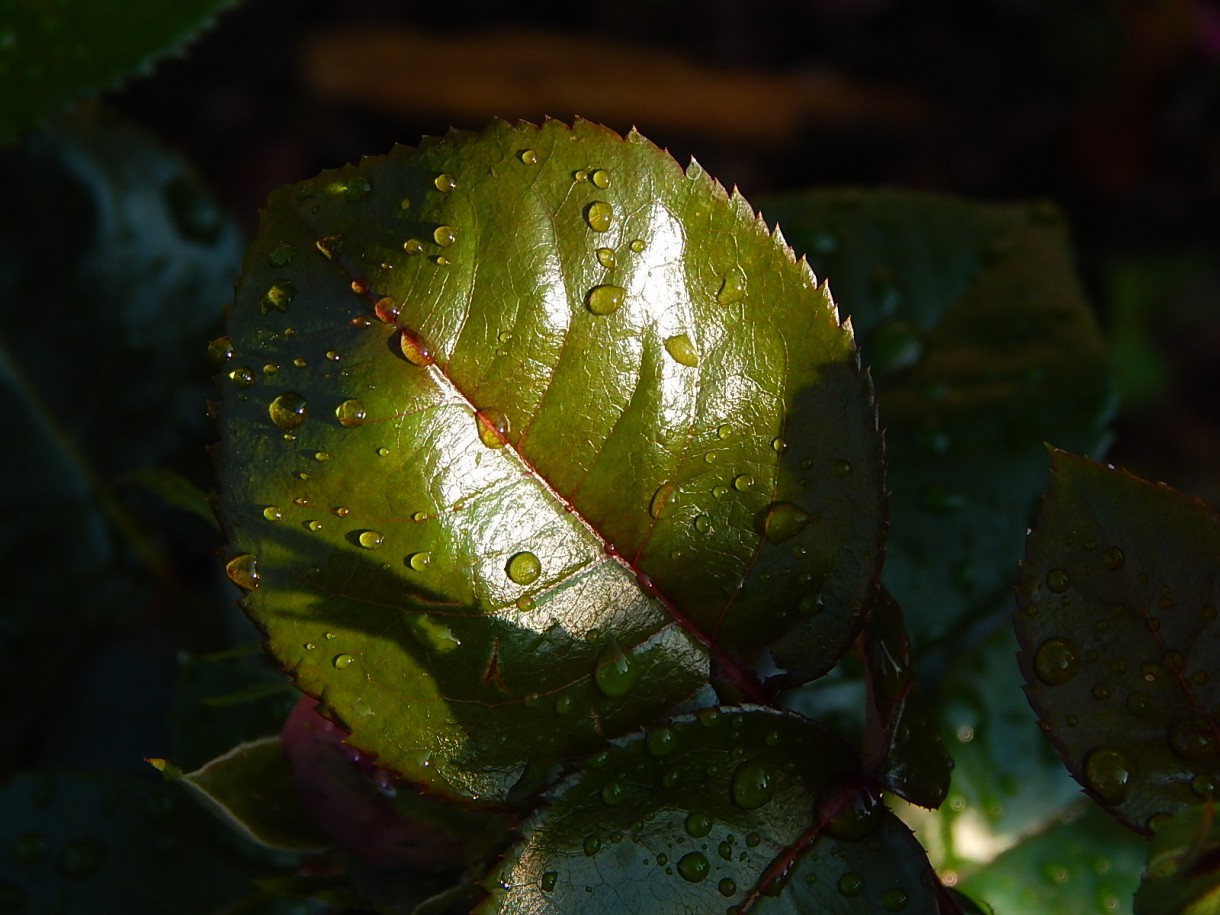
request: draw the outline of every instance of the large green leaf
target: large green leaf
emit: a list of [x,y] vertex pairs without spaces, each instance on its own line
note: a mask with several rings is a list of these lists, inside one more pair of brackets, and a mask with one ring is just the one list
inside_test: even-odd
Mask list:
[[503,797],[533,763],[524,787],[537,787],[549,761],[584,752],[677,706],[711,679],[728,698],[766,698],[759,679],[802,682],[829,669],[855,636],[875,586],[883,531],[880,445],[868,383],[828,294],[736,194],[730,197],[695,164],[684,170],[637,134],[622,138],[587,123],[495,124],[482,134],[453,133],[274,193],[247,259],[230,322],[233,355],[225,367],[219,460],[231,579],[248,590],[244,606],[269,635],[269,648],[379,762],[446,793]]
[[1102,340],[1074,270],[1067,231],[1056,209],[1045,204],[996,206],[909,192],[817,191],[763,202],[764,213],[779,220],[796,251],[806,253],[817,275],[825,276],[850,317],[877,385],[878,412],[886,433],[892,512],[883,582],[902,607],[917,650],[952,642],[1008,605],[1012,573],[1036,496],[1046,483],[1042,441],[1055,441],[1080,452],[1098,449],[1112,406],[1111,384]]
[[1217,577],[1220,548],[1220,520],[1210,508],[1177,492],[1065,452],[1052,452],[1052,485],[1030,537],[1018,587],[1016,628],[1022,647],[1020,660],[1029,698],[1070,771],[1092,796],[1135,830],[1144,832],[1157,814],[1172,814],[1215,795],[1220,774],[1220,676]]
[[131,74],[147,72],[155,59],[183,47],[196,33],[209,25],[218,12],[232,5],[236,0],[59,0],[51,4],[40,0],[8,0],[0,8],[0,144],[4,144],[85,93],[113,87]]
[[522,838],[488,880],[491,895],[484,912],[673,912],[743,910],[768,912],[869,911],[937,912],[928,862],[908,832],[876,798],[852,786],[859,777],[855,756],[846,745],[810,720],[766,709],[704,710],[620,740],[546,795],[540,811],[522,827]]

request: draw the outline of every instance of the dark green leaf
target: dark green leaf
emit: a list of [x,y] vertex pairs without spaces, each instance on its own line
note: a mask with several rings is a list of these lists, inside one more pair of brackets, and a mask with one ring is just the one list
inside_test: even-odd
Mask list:
[[150,72],[153,61],[185,46],[200,31],[209,26],[217,13],[234,4],[235,0],[177,0],[172,4],[149,0],[59,0],[53,4],[32,0],[13,0],[0,9],[0,145],[10,141],[48,116],[88,93],[113,87],[131,75]]
[[826,278],[859,337],[863,357],[876,379],[879,416],[885,428],[893,511],[882,581],[901,605],[917,649],[968,635],[972,625],[1008,605],[1012,571],[1035,497],[1046,481],[1041,442],[1051,440],[1082,452],[1098,448],[1113,403],[1104,346],[1074,271],[1067,233],[1057,211],[1045,204],[992,206],[905,192],[872,192],[816,192],[765,202],[763,211],[780,222],[797,251],[806,253],[817,276]]
[[1220,828],[1217,824],[1214,805],[1209,801],[1184,809],[1157,822],[1148,850],[1147,868],[1135,897],[1135,915],[1208,915],[1215,912],[1220,904]]
[[1173,813],[1215,795],[1220,774],[1220,740],[1216,712],[1220,694],[1217,606],[1217,558],[1220,554],[1220,524],[1213,510],[1170,489],[1061,451],[1052,452],[1052,484],[1029,540],[1018,588],[1016,628],[1022,649],[1020,660],[1030,700],[1072,774],[1094,798],[1139,832],[1159,813]]
[[647,733],[620,739],[547,794],[539,812],[522,827],[522,838],[488,880],[491,897],[480,912],[717,912],[736,905],[753,911],[796,912],[831,911],[850,905],[864,911],[936,912],[927,861],[907,830],[873,797],[858,788],[858,764],[849,748],[814,722],[764,708],[708,710],[653,726]]
[[533,762],[521,790],[542,784],[550,761],[585,752],[675,707],[712,678],[730,697],[760,698],[760,670],[800,683],[829,669],[855,637],[874,586],[883,531],[880,445],[866,377],[828,296],[738,196],[729,196],[695,164],[685,171],[636,133],[624,139],[587,123],[495,126],[480,135],[455,133],[276,192],[248,257],[231,318],[232,356],[226,366],[220,456],[223,519],[230,536],[230,578],[249,591],[244,605],[270,636],[271,651],[378,762],[446,793],[503,798]]

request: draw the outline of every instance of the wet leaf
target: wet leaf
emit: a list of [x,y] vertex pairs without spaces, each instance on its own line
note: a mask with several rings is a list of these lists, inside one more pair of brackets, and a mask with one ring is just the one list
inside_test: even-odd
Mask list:
[[183,47],[199,32],[210,25],[217,13],[234,4],[234,0],[189,0],[168,5],[149,0],[130,2],[96,2],[89,0],[62,0],[56,3],[6,3],[0,14],[0,129],[0,146],[85,94],[117,86],[126,77],[151,71],[153,61]]
[[1112,385],[1102,339],[1075,274],[1068,235],[1059,213],[1047,204],[995,206],[908,192],[817,191],[763,203],[767,217],[778,218],[793,245],[830,284],[858,335],[863,359],[876,380],[879,417],[886,433],[891,522],[882,581],[902,607],[917,650],[923,655],[936,644],[953,654],[953,644],[1007,609],[1013,568],[1036,497],[1045,484],[1044,440],[1085,453],[1099,448],[1112,407]]
[[854,638],[875,583],[882,532],[880,449],[867,381],[826,291],[735,195],[730,197],[694,164],[685,171],[636,133],[624,139],[591,124],[495,125],[481,135],[454,133],[274,193],[247,261],[230,320],[232,374],[222,378],[220,471],[231,580],[248,591],[243,605],[267,632],[271,651],[379,763],[449,794],[495,799],[543,785],[554,760],[581,754],[670,710],[712,680],[728,696],[760,699],[763,672],[800,683],[829,669]]
[[607,751],[588,759],[577,773],[548,792],[539,811],[521,827],[522,838],[487,880],[492,895],[480,912],[585,911],[720,911],[739,906],[751,911],[802,912],[838,910],[936,912],[928,862],[908,832],[876,798],[859,788],[858,764],[848,746],[811,721],[771,709],[709,710],[656,725],[644,733],[620,739]]
[[1092,797],[1134,829],[1145,832],[1156,814],[1177,812],[1215,794],[1220,773],[1220,736],[1216,713],[1220,695],[1217,607],[1217,557],[1220,553],[1220,524],[1212,509],[1173,490],[1061,451],[1052,451],[1052,483],[1029,541],[1019,583],[1015,623],[1022,650],[1020,660],[1029,698],[1070,771]]
[[1217,825],[1214,804],[1209,801],[1186,808],[1158,822],[1148,849],[1147,865],[1134,901],[1134,910],[1137,915],[1204,915],[1215,911],[1220,902],[1220,831]]

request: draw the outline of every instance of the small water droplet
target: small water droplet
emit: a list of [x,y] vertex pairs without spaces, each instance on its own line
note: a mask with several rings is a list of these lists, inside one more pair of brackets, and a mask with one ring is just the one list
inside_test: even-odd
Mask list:
[[338,405],[335,410],[336,417],[340,424],[350,427],[360,425],[366,417],[366,411],[362,402],[356,399],[347,399]]
[[1203,761],[1215,757],[1217,748],[1215,731],[1210,721],[1202,715],[1192,715],[1176,720],[1169,729],[1169,743],[1172,750],[1182,758],[1193,761]]
[[640,238],[638,238],[631,241],[629,245],[630,250],[635,253],[641,253],[645,250],[646,244],[644,240]]
[[284,280],[272,284],[265,293],[260,302],[260,312],[265,314],[273,310],[286,311],[295,296],[295,287],[290,281]]
[[693,525],[697,533],[704,534],[708,533],[711,528],[711,522],[707,515],[701,514],[694,518]]
[[404,241],[402,246],[405,253],[409,256],[416,256],[423,253],[424,246],[421,240],[415,237],[411,237]]
[[703,853],[696,851],[684,855],[679,861],[677,865],[678,872],[682,878],[691,883],[697,883],[703,881],[709,873],[710,865],[707,858]]
[[707,836],[711,831],[713,824],[712,818],[706,814],[698,812],[692,812],[687,817],[684,824],[687,834],[693,838],[701,838]]
[[539,578],[542,568],[539,558],[533,553],[528,551],[523,551],[515,554],[506,562],[505,570],[506,574],[511,581],[519,585],[529,585]]
[[646,745],[649,753],[655,757],[661,757],[671,752],[677,745],[676,736],[671,728],[663,724],[652,728],[647,732]]
[[902,911],[907,906],[909,897],[907,893],[899,888],[892,888],[885,891],[882,895],[881,899],[882,905],[887,911],[894,912]]
[[737,887],[735,881],[731,878],[721,878],[717,885],[718,892],[723,896],[727,898],[733,896],[736,892]]
[[281,510],[274,506],[266,506],[262,513],[265,520],[272,522],[277,522],[283,519],[283,514]]
[[586,856],[594,857],[601,847],[601,841],[599,837],[591,834],[585,838],[583,845],[583,849]]
[[842,875],[837,884],[838,891],[844,896],[851,897],[857,896],[865,889],[865,880],[861,874],[854,872],[847,872]]
[[1103,552],[1102,557],[1105,568],[1114,571],[1118,570],[1123,566],[1125,558],[1122,549],[1116,546],[1107,547]]
[[626,290],[622,286],[610,285],[599,285],[592,288],[588,294],[586,301],[589,311],[597,315],[608,315],[618,310],[624,302]]
[[328,260],[333,260],[339,252],[342,242],[342,237],[338,235],[334,235],[321,238],[315,241],[315,246],[318,252]]
[[1216,780],[1212,775],[1206,774],[1196,774],[1191,782],[1191,790],[1199,797],[1205,799],[1215,798],[1217,787]]
[[268,254],[268,261],[271,266],[279,268],[285,267],[295,259],[297,251],[293,245],[286,243],[280,243]]
[[368,293],[370,287],[366,280],[360,279],[355,279],[351,281],[350,286],[352,292],[357,295],[364,295]]
[[360,546],[366,549],[376,549],[382,546],[384,542],[384,536],[379,532],[372,530],[365,530],[360,533],[357,539]]
[[552,892],[557,884],[558,874],[556,871],[547,871],[542,876],[540,883],[541,889],[545,892]]
[[570,712],[573,706],[573,701],[570,695],[562,695],[555,701],[555,709],[556,713],[561,715]]
[[840,459],[834,463],[832,470],[835,476],[840,478],[844,478],[851,475],[853,468],[849,461]]
[[1067,572],[1062,569],[1057,568],[1051,570],[1047,573],[1046,580],[1047,587],[1054,593],[1062,593],[1067,591],[1070,586],[1070,579]]
[[209,357],[213,363],[219,365],[231,359],[234,353],[234,348],[231,339],[226,336],[222,336],[209,341],[207,349]]
[[734,489],[744,492],[749,490],[754,485],[754,478],[749,474],[740,474],[735,476],[732,482]]
[[740,301],[744,298],[746,286],[746,278],[740,269],[734,267],[725,273],[716,296],[717,302],[722,305],[729,305]]
[[509,433],[509,425],[507,416],[502,411],[494,409],[486,409],[476,413],[476,420],[479,439],[484,446],[493,449],[500,449],[506,444]]
[[601,168],[597,168],[588,175],[589,181],[598,188],[603,190],[609,187],[611,182],[611,176],[608,170]]
[[336,669],[345,669],[351,666],[355,661],[355,657],[350,654],[343,653],[335,656],[332,661],[333,665]]
[[611,780],[602,787],[600,794],[603,803],[609,806],[616,806],[622,802],[625,797],[625,793],[620,783],[616,781]]
[[235,386],[241,389],[250,388],[255,382],[255,374],[249,367],[243,366],[239,366],[229,372],[228,376]]
[[1039,680],[1048,685],[1055,686],[1065,684],[1074,678],[1079,670],[1080,662],[1073,645],[1064,639],[1052,638],[1042,643],[1036,651],[1034,657],[1034,670]]
[[418,367],[426,367],[435,363],[435,359],[430,348],[416,335],[407,330],[403,329],[400,335],[400,350],[408,362]]
[[295,392],[284,392],[273,399],[268,408],[270,418],[274,425],[283,431],[291,431],[300,425],[307,417],[307,405],[305,399],[299,394]]
[[429,567],[432,557],[430,551],[418,551],[407,556],[407,563],[411,569],[417,572],[423,572]]
[[441,225],[436,228],[433,233],[434,240],[440,247],[449,247],[456,241],[456,235],[454,230],[451,226],[445,225]]
[[260,576],[256,557],[252,554],[246,553],[234,557],[226,564],[225,569],[228,579],[244,591],[253,591],[258,585]]
[[304,368],[307,366],[307,362],[304,357],[298,356],[293,359],[293,365],[298,368]]
[[273,376],[279,372],[279,365],[270,361],[269,363],[264,364],[262,371],[267,377]]
[[750,810],[762,807],[771,799],[775,789],[775,778],[762,760],[753,759],[739,765],[735,771],[732,780],[731,791],[734,802],[744,809]]
[[616,252],[611,248],[605,247],[601,247],[596,250],[596,256],[599,263],[606,269],[613,269],[616,265]]
[[536,151],[528,148],[521,150],[518,154],[518,158],[523,164],[531,166],[537,164],[538,158]]
[[450,263],[449,259],[443,255],[436,255],[431,261],[438,266],[444,267],[449,265]]
[[1108,747],[1100,747],[1089,752],[1084,761],[1084,777],[1086,785],[1107,803],[1119,803],[1126,797],[1130,790],[1135,774],[1134,764],[1120,750]]
[[456,179],[451,174],[443,173],[436,176],[433,183],[437,190],[443,193],[448,193],[455,189],[457,185]]
[[693,343],[688,335],[684,333],[667,338],[664,344],[666,351],[675,362],[688,367],[697,367],[699,360],[699,355]]
[[800,507],[791,502],[779,501],[773,503],[764,510],[761,519],[761,532],[767,540],[773,543],[782,543],[794,537],[802,531],[809,522],[810,518]]
[[722,485],[718,485],[711,490],[713,496],[718,499],[722,499],[729,491],[728,487]]
[[666,482],[656,489],[650,501],[648,510],[652,518],[657,519],[661,518],[666,509],[669,504],[675,489],[675,484],[672,482]]
[[595,683],[600,692],[609,697],[619,697],[628,693],[636,682],[639,672],[631,657],[623,652],[617,642],[612,640],[606,647],[598,658],[594,674]]
[[613,209],[610,204],[604,201],[594,201],[588,205],[585,211],[585,218],[587,223],[592,230],[601,233],[608,231],[612,225],[614,216]]
[[323,526],[321,522],[317,520],[307,520],[305,527],[312,532],[317,532],[321,530]]

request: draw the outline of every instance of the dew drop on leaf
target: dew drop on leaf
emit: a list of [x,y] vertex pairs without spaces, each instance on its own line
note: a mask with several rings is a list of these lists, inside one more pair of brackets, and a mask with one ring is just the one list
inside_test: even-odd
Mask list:
[[898,912],[905,909],[908,903],[908,894],[900,888],[892,888],[887,890],[883,893],[881,899],[882,905],[888,912]]
[[695,517],[693,524],[696,531],[701,534],[705,534],[709,532],[711,528],[711,522],[707,515],[701,514]]
[[733,488],[739,491],[747,491],[754,485],[754,478],[749,474],[739,474],[733,478]]
[[1198,774],[1191,780],[1191,789],[1197,796],[1203,799],[1214,798],[1217,790],[1216,781],[1213,776],[1204,774]]
[[540,883],[541,889],[545,892],[552,892],[557,884],[558,874],[556,871],[548,871],[543,874]]
[[737,887],[735,881],[731,878],[721,878],[717,885],[718,892],[723,896],[727,898],[732,896],[736,893]]
[[604,201],[594,201],[586,208],[585,215],[586,222],[592,230],[601,233],[608,231],[613,223],[613,210],[610,204]]
[[617,697],[625,695],[630,691],[638,676],[638,670],[630,657],[622,651],[617,642],[612,640],[599,656],[594,675],[595,684],[600,692],[609,697]]
[[670,502],[674,492],[675,486],[673,482],[667,482],[658,487],[651,499],[649,505],[649,513],[653,519],[657,519],[661,518]]
[[526,148],[520,151],[518,157],[521,162],[526,165],[535,165],[538,161],[538,157],[535,150]]
[[307,405],[305,399],[299,394],[291,391],[282,393],[272,400],[268,408],[268,412],[271,420],[276,427],[286,432],[295,429],[307,418]]
[[333,260],[337,255],[340,249],[342,241],[342,237],[338,235],[333,235],[320,238],[314,243],[317,250],[322,256],[328,260]]
[[791,539],[801,532],[809,522],[809,516],[798,506],[788,501],[777,501],[767,507],[762,515],[761,531],[768,541],[775,543],[781,543]]
[[436,228],[433,233],[434,241],[441,247],[449,247],[456,241],[456,235],[454,230],[451,226],[445,225],[441,225]]
[[349,667],[354,663],[355,659],[353,655],[344,653],[337,655],[333,658],[333,666],[337,669],[345,669]]
[[731,791],[734,802],[744,809],[751,810],[763,807],[771,798],[775,789],[774,777],[762,760],[753,759],[741,764],[737,767],[732,778]]
[[606,269],[613,269],[616,265],[616,256],[615,251],[611,248],[605,247],[601,247],[596,250],[596,256],[599,263]]
[[692,812],[687,817],[684,824],[687,834],[693,838],[701,838],[707,836],[711,831],[713,824],[711,817],[706,814],[698,812]]
[[359,425],[366,418],[366,411],[362,402],[356,399],[347,399],[340,403],[335,410],[336,417],[340,424],[349,427]]
[[591,834],[585,838],[583,845],[583,849],[586,856],[594,856],[601,849],[601,841],[599,837]]
[[638,238],[631,241],[629,245],[630,250],[635,253],[641,253],[645,250],[646,244],[643,239]]
[[457,185],[456,179],[451,174],[443,173],[436,176],[433,183],[437,190],[443,193],[448,193],[455,189]]
[[379,532],[372,530],[365,530],[360,533],[357,539],[360,546],[366,549],[372,550],[381,547],[384,542],[384,536]]
[[689,882],[694,883],[703,881],[708,875],[710,868],[709,862],[703,853],[696,851],[684,855],[677,864],[677,869],[682,878]]
[[723,276],[722,281],[716,296],[717,302],[722,305],[728,305],[741,301],[744,297],[746,285],[745,275],[737,268],[732,268]]
[[424,249],[423,243],[417,238],[412,237],[407,239],[402,246],[405,253],[409,256],[415,256],[423,253]]
[[1171,726],[1169,732],[1169,742],[1171,749],[1179,756],[1190,761],[1202,761],[1215,757],[1217,746],[1214,726],[1206,717],[1199,715],[1192,715],[1177,720]]
[[1116,546],[1111,546],[1104,550],[1102,556],[1104,567],[1112,571],[1120,570],[1124,563],[1125,558],[1122,549]]
[[533,552],[523,551],[513,555],[506,564],[505,571],[509,579],[517,585],[528,585],[537,580],[541,573],[541,562]]
[[667,352],[674,361],[684,366],[691,367],[697,367],[699,360],[698,353],[688,335],[684,333],[668,337],[665,341],[664,345]]
[[407,559],[407,563],[411,569],[418,572],[422,572],[428,569],[431,562],[431,553],[428,551],[421,551],[410,554]]
[[423,343],[418,336],[404,329],[400,335],[400,349],[404,357],[412,364],[419,367],[427,367],[436,361],[428,346]]
[[646,740],[646,746],[651,756],[660,757],[672,752],[676,745],[676,737],[672,729],[665,725],[660,725],[650,729],[647,733]]
[[605,189],[609,187],[611,182],[611,176],[608,170],[602,168],[598,168],[589,173],[589,181],[595,186],[600,189]]
[[849,476],[852,472],[852,465],[846,460],[837,460],[833,466],[833,472],[836,477],[843,478]]
[[621,307],[624,301],[626,291],[623,287],[614,285],[599,285],[592,288],[587,297],[587,306],[590,312],[597,315],[608,315],[613,313]]
[[1086,786],[1108,803],[1119,803],[1126,797],[1130,790],[1135,774],[1134,765],[1122,751],[1111,747],[1102,747],[1091,750],[1085,757],[1083,771]]
[[509,431],[508,417],[502,411],[494,409],[487,409],[476,412],[476,420],[479,439],[484,446],[493,449],[500,449],[506,444]]
[[1046,580],[1047,587],[1054,593],[1062,593],[1067,591],[1070,586],[1070,581],[1067,571],[1057,568],[1051,570],[1047,573]]
[[277,522],[283,519],[283,514],[281,510],[274,506],[266,506],[262,513],[265,520],[272,522]]
[[601,790],[600,795],[603,803],[609,806],[616,806],[624,800],[625,794],[621,784],[613,780],[606,783]]
[[247,553],[236,556],[229,560],[225,567],[226,576],[236,585],[244,591],[253,591],[258,585],[260,578],[256,556]]
[[214,363],[219,365],[231,359],[234,353],[234,348],[231,339],[225,335],[211,340],[208,344],[208,353],[209,357]]
[[268,288],[260,303],[260,311],[265,314],[272,310],[285,311],[294,298],[295,288],[291,282],[286,280],[275,283]]
[[228,376],[235,386],[241,389],[250,388],[255,382],[255,377],[254,373],[249,367],[243,366],[239,366],[229,372]]
[[857,896],[864,890],[865,884],[863,876],[855,872],[847,872],[841,876],[837,884],[838,891],[843,895],[849,897]]
[[1036,651],[1034,657],[1034,670],[1039,680],[1048,685],[1055,686],[1064,684],[1073,679],[1079,670],[1079,659],[1073,646],[1065,639],[1053,638],[1042,643]]

